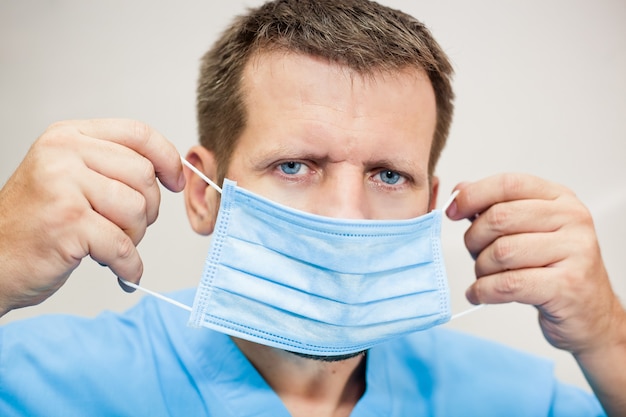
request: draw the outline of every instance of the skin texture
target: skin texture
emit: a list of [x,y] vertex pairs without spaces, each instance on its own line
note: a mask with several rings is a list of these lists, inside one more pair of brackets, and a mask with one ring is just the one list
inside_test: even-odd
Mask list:
[[171,191],[181,191],[185,184],[178,152],[164,137],[143,123],[126,120],[66,121],[52,125],[33,145],[24,160],[0,192],[0,307],[0,315],[12,309],[37,304],[49,297],[62,285],[84,257],[89,256],[103,265],[108,265],[116,275],[137,283],[144,268],[135,247],[142,238],[148,225],[152,224],[157,218],[160,196],[157,178]]
[[[233,155],[226,174],[244,187],[289,206],[332,217],[383,219],[415,217],[434,208],[438,191],[438,180],[427,176],[428,153],[435,122],[434,96],[426,77],[418,70],[362,77],[336,65],[304,56],[283,53],[259,55],[247,65],[244,80],[248,122]],[[204,235],[212,233],[220,196],[189,170],[183,170],[176,150],[164,137],[142,123],[125,120],[68,121],[53,125],[38,139],[0,194],[0,313],[41,302],[61,286],[84,257],[89,256],[112,269],[119,276],[137,283],[143,268],[135,247],[158,214],[159,196],[158,181],[174,192],[184,188],[188,216],[195,231]],[[573,354],[609,415],[625,416],[626,356],[626,314],[610,287],[589,212],[568,188],[529,175],[501,174],[475,182],[459,184],[460,194],[446,214],[454,220],[471,220],[464,240],[476,262],[476,281],[466,294],[473,303],[520,302],[536,306],[542,330],[550,343]],[[363,357],[332,363],[314,361],[241,340],[234,341],[274,389],[293,415],[347,416],[365,390]],[[213,179],[217,170],[213,155],[203,147],[193,147],[187,159]]]
[[546,339],[554,346],[572,353],[593,389],[609,415],[620,416],[626,414],[626,400],[623,389],[626,384],[626,314],[612,289],[601,256],[590,213],[570,189],[529,175],[508,174],[490,177],[475,183],[458,185],[459,195],[447,213],[453,219],[469,218],[474,219],[465,236],[466,247],[476,260],[475,268],[477,280],[465,293],[472,303],[498,303],[517,302],[537,306],[540,327]]

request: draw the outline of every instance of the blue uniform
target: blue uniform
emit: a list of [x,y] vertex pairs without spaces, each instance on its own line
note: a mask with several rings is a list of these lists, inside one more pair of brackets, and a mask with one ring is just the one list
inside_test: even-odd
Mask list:
[[[94,319],[64,316],[47,316],[8,324],[0,328],[0,416],[200,416],[289,416],[288,412],[278,397],[228,337],[215,331],[186,327],[188,313],[155,299],[146,298],[125,314],[104,313]],[[556,382],[549,362],[493,343],[444,329],[432,329],[374,347],[367,354],[367,389],[351,415],[358,416],[594,416],[605,415],[595,397],[577,388]],[[190,305],[193,296],[192,290],[176,293],[173,297]]]

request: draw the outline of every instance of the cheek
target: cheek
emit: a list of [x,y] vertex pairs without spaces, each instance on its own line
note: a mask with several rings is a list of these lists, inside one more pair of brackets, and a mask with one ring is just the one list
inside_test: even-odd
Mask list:
[[368,196],[367,203],[370,209],[371,215],[373,219],[384,220],[397,220],[414,218],[425,214],[431,211],[429,194],[427,190],[423,190],[420,192],[408,195],[396,196],[381,196],[380,193],[374,193],[374,195]]

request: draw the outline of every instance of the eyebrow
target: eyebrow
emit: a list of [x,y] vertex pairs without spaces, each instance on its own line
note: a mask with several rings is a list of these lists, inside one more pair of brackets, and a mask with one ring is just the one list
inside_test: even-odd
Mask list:
[[[333,162],[327,152],[316,152],[308,149],[302,150],[300,146],[296,147],[281,144],[268,149],[264,149],[249,158],[256,169],[264,169],[273,163],[278,159],[283,160],[306,160],[317,161],[322,163],[329,162]],[[417,184],[426,184],[428,180],[427,168],[418,165],[414,160],[402,157],[398,158],[387,158],[369,159],[364,162],[363,166],[369,169],[380,167],[403,173],[410,176]]]
[[277,159],[286,160],[292,159],[297,160],[311,160],[324,162],[330,160],[329,155],[325,152],[316,152],[309,150],[302,151],[302,149],[291,146],[281,144],[268,149],[267,147],[249,158],[255,168],[265,168],[276,161]]

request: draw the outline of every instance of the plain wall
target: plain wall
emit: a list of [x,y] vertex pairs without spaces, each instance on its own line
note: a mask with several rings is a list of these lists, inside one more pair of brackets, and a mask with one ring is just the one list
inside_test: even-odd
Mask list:
[[[604,257],[617,294],[626,299],[624,243],[626,198],[624,182],[626,175],[626,5],[622,0],[578,1],[410,1],[386,0],[385,4],[405,10],[427,24],[452,59],[456,72],[456,115],[450,138],[437,172],[442,181],[441,192],[445,197],[457,182],[477,179],[503,171],[529,172],[570,186],[593,213]],[[199,58],[234,16],[260,1],[197,1],[167,2],[137,1],[1,0],[0,11],[0,182],[5,183],[33,142],[54,120],[109,117],[141,119],[165,134],[184,154],[196,141],[194,94]],[[209,241],[193,234],[187,222],[182,195],[163,191],[160,219],[151,227],[139,247],[145,264],[142,286],[164,292],[197,285]],[[570,355],[550,347],[540,334],[534,307],[516,305],[490,306],[447,325],[556,360],[556,372],[560,379],[586,387],[584,379]],[[64,287],[42,305],[10,312],[0,323],[47,313],[67,313],[92,316],[105,309],[121,311],[134,304],[143,294],[124,294],[110,271],[86,258]],[[472,260],[463,247],[463,235],[468,223],[444,221],[444,245],[455,313],[469,307],[463,293],[474,277]]]

